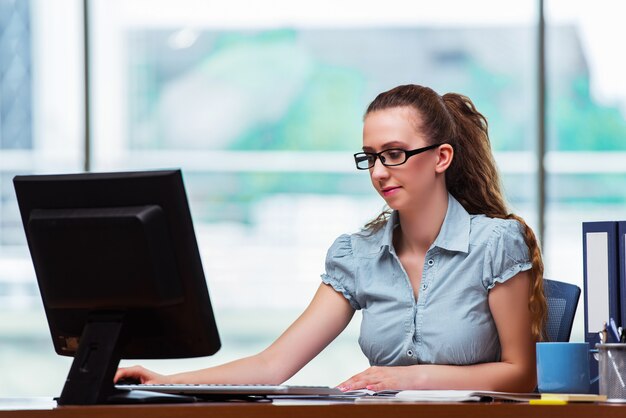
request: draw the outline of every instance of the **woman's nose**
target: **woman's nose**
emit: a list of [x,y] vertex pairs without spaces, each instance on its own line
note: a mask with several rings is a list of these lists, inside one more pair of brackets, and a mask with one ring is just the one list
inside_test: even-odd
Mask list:
[[388,171],[387,167],[383,165],[378,157],[374,163],[373,167],[370,168],[370,174],[373,179],[383,179],[387,177],[388,175]]

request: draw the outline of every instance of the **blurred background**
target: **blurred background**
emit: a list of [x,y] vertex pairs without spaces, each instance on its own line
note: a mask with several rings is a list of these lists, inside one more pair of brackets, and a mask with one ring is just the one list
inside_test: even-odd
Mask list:
[[[319,284],[327,248],[338,234],[354,231],[381,211],[384,202],[372,190],[367,172],[356,172],[351,156],[361,148],[362,113],[376,94],[402,83],[429,85],[441,94],[452,91],[470,96],[490,123],[491,140],[511,209],[541,231],[542,220],[546,277],[582,285],[582,221],[626,219],[626,58],[623,51],[625,3],[618,0],[544,0],[546,87],[540,90],[539,64],[541,3],[537,0],[368,1],[206,0],[0,0],[0,396],[57,396],[60,392],[72,360],[54,354],[11,182],[16,174],[135,170],[182,167],[207,280],[223,342],[222,350],[212,358],[140,362],[162,373],[209,366],[259,351],[276,338],[304,309]],[[357,345],[359,314],[344,334],[288,383],[334,385],[369,366]],[[538,131],[543,117],[538,102],[545,93],[545,205],[540,204]],[[571,340],[583,341],[582,301]]]

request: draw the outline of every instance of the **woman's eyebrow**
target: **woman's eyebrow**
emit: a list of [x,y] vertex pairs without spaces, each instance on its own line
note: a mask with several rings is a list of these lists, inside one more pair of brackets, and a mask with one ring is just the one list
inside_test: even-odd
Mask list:
[[[399,141],[390,141],[383,144],[380,149],[384,150],[392,148],[403,148],[403,149],[407,147],[407,144],[403,142]],[[362,149],[367,152],[373,152],[374,148],[367,146],[363,146]]]

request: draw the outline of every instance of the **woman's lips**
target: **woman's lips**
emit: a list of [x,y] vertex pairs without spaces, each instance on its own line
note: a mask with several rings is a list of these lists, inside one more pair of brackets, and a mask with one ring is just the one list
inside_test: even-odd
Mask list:
[[398,186],[394,187],[386,187],[382,189],[381,190],[384,196],[386,197],[391,195],[398,191],[401,188]]

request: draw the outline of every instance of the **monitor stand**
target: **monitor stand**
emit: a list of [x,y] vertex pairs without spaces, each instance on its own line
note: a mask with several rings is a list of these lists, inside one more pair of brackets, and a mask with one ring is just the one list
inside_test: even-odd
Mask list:
[[195,397],[132,390],[127,392],[114,388],[113,379],[120,360],[120,352],[124,342],[124,313],[98,313],[90,315],[82,334],[81,339],[62,392],[56,403],[60,405],[88,405],[114,403],[186,403],[195,401]]

